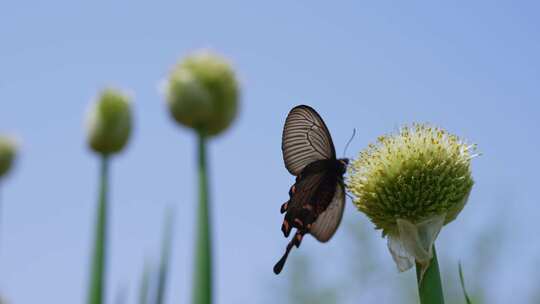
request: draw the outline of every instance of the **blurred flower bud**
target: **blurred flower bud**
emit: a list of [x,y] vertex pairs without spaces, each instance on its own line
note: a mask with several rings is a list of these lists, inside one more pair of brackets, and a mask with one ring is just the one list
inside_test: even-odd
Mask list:
[[366,214],[377,227],[383,231],[383,236],[388,236],[389,249],[398,267],[402,271],[409,269],[415,261],[427,266],[432,257],[431,248],[442,226],[454,220],[466,203],[473,184],[470,167],[471,159],[476,156],[474,145],[468,145],[456,136],[452,135],[441,129],[421,124],[415,124],[411,127],[403,127],[398,134],[380,137],[377,144],[370,144],[351,165],[348,187],[355,197],[354,202],[358,209]]
[[204,51],[190,55],[174,68],[169,78],[166,90],[167,103],[171,114],[177,122],[207,135],[217,135],[226,129],[233,121],[237,112],[239,91],[234,72],[226,60],[215,54]]
[[15,161],[16,156],[17,152],[17,146],[16,141],[12,138],[4,135],[0,135],[0,180],[9,173],[10,169],[12,168]]
[[124,148],[128,141],[131,133],[132,125],[132,117],[131,106],[128,97],[117,90],[111,89],[107,89],[102,91],[97,101],[90,111],[88,118],[88,143],[92,150],[104,155],[109,155],[119,152]]

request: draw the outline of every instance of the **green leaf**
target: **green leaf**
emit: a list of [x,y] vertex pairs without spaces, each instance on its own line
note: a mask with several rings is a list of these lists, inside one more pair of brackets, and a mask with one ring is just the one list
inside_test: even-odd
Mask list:
[[467,304],[472,304],[472,302],[466,290],[465,285],[461,262],[460,261],[458,266],[460,281],[463,293]]
[[87,302],[89,304],[103,304],[105,296],[106,254],[107,220],[107,202],[108,180],[109,159],[104,154],[101,159],[100,186],[100,190],[95,227],[94,247],[91,265],[91,274]]

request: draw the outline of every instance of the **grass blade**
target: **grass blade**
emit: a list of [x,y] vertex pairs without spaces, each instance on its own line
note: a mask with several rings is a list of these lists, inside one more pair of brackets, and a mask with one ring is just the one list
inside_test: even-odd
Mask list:
[[105,280],[106,254],[107,220],[107,210],[108,174],[109,160],[107,156],[102,156],[101,161],[100,184],[99,200],[98,204],[97,217],[95,225],[95,231],[93,253],[91,265],[91,271],[90,284],[87,301],[88,304],[101,304],[104,302],[105,292]]
[[174,217],[174,213],[170,209],[166,215],[165,221],[165,225],[163,233],[161,257],[158,276],[157,281],[156,304],[163,304],[166,290],[166,286],[169,268],[169,264],[171,252],[171,247],[173,231]]
[[472,302],[466,290],[465,285],[461,261],[458,265],[460,282],[461,284],[462,290],[467,304],[472,304]]
[[444,300],[439,268],[435,247],[433,244],[433,257],[431,260],[429,265],[422,278],[421,277],[421,270],[422,266],[417,263],[416,267],[417,273],[417,277],[419,293],[420,301],[421,304],[444,304]]
[[150,280],[150,274],[151,270],[148,262],[147,261],[144,265],[143,272],[141,278],[139,289],[139,304],[149,304],[149,300]]
[[207,165],[206,160],[206,142],[204,134],[198,134],[198,162],[199,184],[199,202],[197,214],[196,244],[195,253],[195,263],[193,287],[193,304],[212,304],[212,272],[211,239],[210,230],[211,232],[208,195]]

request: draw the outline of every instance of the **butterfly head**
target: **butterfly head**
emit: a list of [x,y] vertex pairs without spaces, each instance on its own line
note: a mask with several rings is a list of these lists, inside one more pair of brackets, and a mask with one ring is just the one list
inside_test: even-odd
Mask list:
[[341,175],[345,174],[347,167],[349,163],[349,159],[347,158],[340,158],[342,159],[338,159],[339,165],[339,171]]

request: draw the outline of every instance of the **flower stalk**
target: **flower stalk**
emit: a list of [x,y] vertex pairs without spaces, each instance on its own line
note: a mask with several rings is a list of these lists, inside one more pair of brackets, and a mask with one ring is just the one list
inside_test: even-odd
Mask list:
[[91,265],[91,272],[90,285],[87,303],[90,304],[100,304],[104,302],[105,289],[106,283],[105,271],[106,267],[106,252],[108,221],[107,223],[108,202],[107,204],[108,191],[109,157],[106,155],[101,155],[100,178],[100,187],[99,194],[98,209],[95,226],[95,234],[93,254]]
[[432,254],[433,252],[433,257],[430,261],[426,269],[424,271],[424,265],[416,262],[416,268],[418,287],[420,302],[422,304],[444,304],[443,290],[440,275],[439,267],[436,252],[435,247],[433,244]]
[[206,51],[199,51],[188,56],[173,68],[170,74],[166,88],[166,100],[170,115],[180,125],[194,130],[197,136],[199,197],[199,202],[197,208],[197,221],[192,300],[194,304],[211,304],[213,300],[213,287],[212,276],[213,272],[211,224],[209,199],[207,158],[206,151],[207,139],[222,133],[229,128],[237,114],[238,109],[239,89],[234,70],[224,58],[212,52]]
[[106,297],[106,264],[108,225],[108,208],[109,170],[110,158],[124,150],[130,138],[132,127],[132,116],[131,105],[128,97],[117,90],[111,89],[105,89],[100,94],[97,101],[90,110],[87,119],[88,132],[87,141],[89,148],[100,157],[100,172],[99,195],[95,226],[95,231],[91,264],[91,270],[87,301],[88,304],[103,304]]
[[193,293],[193,304],[208,304],[212,303],[213,290],[212,281],[212,257],[211,234],[211,223],[209,209],[208,184],[206,153],[206,137],[202,132],[198,132],[198,166],[199,188],[199,201],[197,215],[197,229],[195,253],[195,263]]

